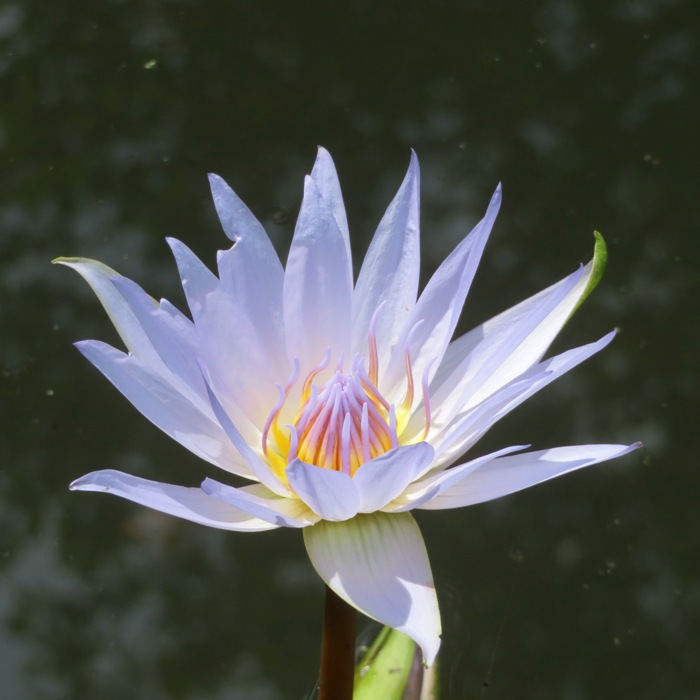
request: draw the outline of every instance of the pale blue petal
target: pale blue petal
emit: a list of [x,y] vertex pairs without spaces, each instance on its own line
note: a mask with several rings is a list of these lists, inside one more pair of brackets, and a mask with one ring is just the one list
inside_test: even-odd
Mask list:
[[123,277],[112,280],[114,285],[126,302],[139,323],[164,367],[177,385],[182,387],[188,398],[195,403],[201,403],[200,408],[206,407],[206,394],[198,363],[199,351],[197,336],[192,322],[169,305],[154,305],[146,293],[133,281]]
[[352,261],[348,226],[345,208],[336,168],[330,155],[326,149],[319,147],[316,160],[310,176],[315,182],[322,197],[330,206],[334,217],[345,243],[348,261]]
[[237,317],[242,317],[250,324],[256,335],[254,339],[267,355],[279,363],[277,356],[284,353],[285,337],[282,307],[283,301],[283,270],[274,250],[270,252],[257,241],[241,238],[230,250],[219,252],[218,263],[222,290],[229,298],[231,304],[240,308],[236,318],[230,324],[236,326]]
[[179,388],[174,387],[164,376],[155,373],[134,356],[127,355],[101,341],[81,341],[75,345],[142,414],[172,438],[200,457],[228,471],[250,478],[253,474],[236,452],[219,424],[187,399]]
[[289,464],[286,470],[286,474],[290,485],[299,498],[307,504],[309,508],[325,520],[334,521],[346,520],[357,514],[360,504],[360,498],[351,478],[344,473],[304,463],[297,459]]
[[[173,239],[168,239],[176,259],[189,306],[194,320],[199,342],[201,357],[208,368],[222,401],[248,439],[252,439],[256,431],[260,432],[271,407],[276,403],[278,393],[274,382],[284,382],[289,374],[281,328],[281,296],[274,297],[274,274],[270,278],[270,289],[261,292],[258,287],[266,282],[266,276],[253,274],[260,269],[248,270],[245,277],[235,283],[219,281],[185,245]],[[232,276],[256,251],[256,243],[249,245],[248,239],[242,239],[240,251],[237,245],[219,261],[226,270],[224,277]],[[266,300],[266,306],[274,306],[276,310],[266,317],[252,299]],[[241,298],[236,301],[232,289],[237,289]],[[255,289],[245,286],[252,281]]]
[[584,445],[554,448],[520,455],[502,457],[489,462],[419,507],[423,509],[445,509],[462,507],[496,499],[570,472],[579,469],[621,456],[640,447],[642,443],[635,443],[631,445]]
[[[144,329],[127,302],[113,284],[114,279],[120,277],[116,271],[97,261],[81,258],[62,258],[55,261],[77,271],[90,286],[100,301],[129,352],[139,357],[142,361],[156,366],[160,364],[156,353]],[[157,308],[157,301],[144,293],[145,297],[144,303],[150,304],[153,308]]]
[[352,519],[336,523],[324,521],[304,530],[304,539],[311,562],[323,580],[337,595],[364,614],[409,636],[421,647],[425,663],[431,666],[439,650],[441,629],[440,614],[427,552],[419,529],[410,513],[392,514],[379,513],[361,514]]
[[349,355],[352,319],[351,295],[352,289],[352,272],[344,240],[330,205],[320,194],[313,179],[306,177],[304,197],[287,263],[284,284],[284,315],[289,359],[299,358],[302,377],[323,359],[326,349],[330,347],[334,360],[343,352],[347,360]]
[[194,254],[186,245],[173,238],[166,239],[171,248],[178,268],[188,305],[193,316],[193,320],[197,323],[197,317],[206,296],[216,290],[219,285],[219,280]]
[[435,446],[438,453],[437,464],[451,462],[477,442],[495,423],[534,394],[608,345],[616,335],[614,331],[593,343],[572,349],[538,364],[510,383],[495,392],[486,400],[474,408],[467,408],[456,415],[444,431],[431,437],[431,443]]
[[207,494],[233,506],[255,517],[281,527],[303,528],[313,524],[318,521],[318,517],[302,502],[298,499],[292,498],[276,498],[264,497],[240,488],[235,488],[208,478],[202,484],[201,488]]
[[440,494],[446,491],[454,484],[465,478],[472,472],[496,458],[525,449],[530,445],[520,445],[508,447],[432,475],[411,484],[399,498],[385,508],[385,512],[402,512],[412,510],[433,499]]
[[467,405],[475,405],[539,361],[577,305],[589,282],[593,267],[590,263],[557,283],[474,329],[452,343],[446,352],[444,359],[437,371],[431,387],[431,396],[436,407],[434,418],[436,422],[443,423],[450,420],[456,409],[462,410]]
[[434,458],[434,450],[428,443],[423,442],[412,445],[399,447],[369,461],[360,466],[353,476],[353,481],[360,496],[360,512],[370,513],[381,509],[400,495],[408,485],[429,469]]
[[452,336],[489,235],[500,207],[501,199],[501,188],[499,184],[492,198],[484,217],[464,240],[460,243],[435,272],[406,320],[390,360],[385,378],[380,380],[381,388],[387,392],[394,392],[405,384],[405,354],[409,337],[414,376],[421,378],[429,365],[440,362]]
[[366,356],[370,325],[379,306],[384,304],[376,319],[375,326],[380,374],[384,371],[390,355],[391,349],[396,342],[409,313],[415,304],[419,281],[420,265],[419,218],[420,208],[419,192],[420,184],[420,172],[416,154],[412,152],[408,171],[397,193],[380,222],[363,262],[353,296],[354,327],[353,350]]
[[275,529],[277,525],[250,515],[246,512],[207,494],[199,488],[191,488],[152,481],[114,470],[102,470],[85,475],[72,483],[70,489],[77,491],[91,491],[109,493],[148,507],[161,512],[211,527],[229,530],[254,532]]
[[[290,374],[283,337],[283,333],[277,334],[268,317],[262,317],[263,309],[256,310],[252,298],[256,296],[256,287],[266,282],[263,276],[254,281],[252,277],[247,275],[246,279],[254,282],[241,299],[226,291],[223,282],[219,289],[207,295],[197,315],[196,325],[201,344],[201,356],[219,396],[226,408],[237,416],[241,413],[261,431],[269,412],[277,401],[279,393],[275,383],[284,383]],[[239,254],[245,259],[245,241],[240,241],[229,255]],[[245,282],[241,279],[238,292]]]
[[[226,183],[219,176],[209,175],[216,208],[224,229],[236,243],[230,250],[218,252],[219,275],[225,303],[220,303],[214,308],[209,308],[211,328],[207,328],[207,334],[215,333],[220,324],[225,324],[230,336],[226,342],[218,341],[219,346],[231,347],[231,341],[236,342],[225,361],[230,360],[238,367],[246,354],[250,357],[262,356],[262,360],[269,362],[268,375],[270,370],[286,376],[289,370],[286,360],[286,349],[282,308],[282,297],[284,270],[274,249],[263,227]],[[229,375],[231,365],[229,361],[227,368]]]
[[223,229],[228,238],[233,241],[246,240],[256,249],[258,258],[267,260],[272,273],[276,268],[281,275],[282,271],[282,266],[263,226],[228,184],[219,176],[215,174],[208,174],[209,182],[215,207]]

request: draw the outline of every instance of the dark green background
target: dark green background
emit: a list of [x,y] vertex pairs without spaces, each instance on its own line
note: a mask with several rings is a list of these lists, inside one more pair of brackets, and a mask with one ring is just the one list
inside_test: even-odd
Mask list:
[[5,0],[0,6],[0,238],[2,461],[0,473],[0,684],[4,700],[96,699],[278,700],[302,698],[312,690],[317,664],[322,587],[307,561],[299,533],[228,534],[170,519],[117,499],[67,492],[69,480],[96,468],[112,467],[172,482],[195,484],[213,471],[152,427],[69,345],[80,338],[117,339],[97,302],[76,274],[48,265],[59,254],[96,257],[178,304],[183,300],[164,235],[179,237],[212,265],[216,249],[227,245],[209,198],[205,172],[222,174],[260,217],[284,257],[317,143],[332,151],[344,189],[355,252],[361,256],[407,165],[410,146],[422,161],[423,272],[427,275],[480,217],[498,180],[504,183],[504,204],[463,317],[463,330],[560,278],[591,256],[594,227],[605,233],[611,262],[603,282],[556,343],[557,350],[596,339],[616,325],[623,330],[612,346],[523,406],[489,434],[476,453],[526,441],[536,448],[576,443],[645,441],[645,451],[486,505],[455,511],[417,514],[430,551],[444,618],[443,698],[494,700],[689,700],[700,697],[698,537],[698,162],[699,13],[691,0],[557,0],[529,2],[141,2]]

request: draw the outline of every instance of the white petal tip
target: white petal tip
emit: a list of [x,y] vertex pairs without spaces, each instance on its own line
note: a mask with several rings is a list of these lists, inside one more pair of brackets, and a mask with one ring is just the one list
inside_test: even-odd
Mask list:
[[428,646],[427,644],[425,648],[421,646],[421,650],[423,654],[423,666],[427,668],[431,667],[435,662],[441,643],[441,636],[439,636]]
[[207,176],[209,184],[212,189],[216,186],[224,185],[226,184],[222,177],[217,174],[213,173],[208,173]]
[[110,487],[96,482],[92,473],[78,478],[69,484],[69,491],[95,491],[110,492]]

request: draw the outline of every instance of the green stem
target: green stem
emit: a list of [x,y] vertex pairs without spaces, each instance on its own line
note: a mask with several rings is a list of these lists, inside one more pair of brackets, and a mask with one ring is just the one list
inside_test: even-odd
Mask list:
[[356,611],[326,586],[320,674],[318,700],[352,700],[355,665],[355,633]]

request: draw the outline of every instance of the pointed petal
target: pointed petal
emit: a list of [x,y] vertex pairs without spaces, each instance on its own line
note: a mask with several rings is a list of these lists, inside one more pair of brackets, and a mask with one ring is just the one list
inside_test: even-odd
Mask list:
[[135,356],[125,354],[100,341],[82,341],[75,344],[79,351],[106,376],[109,381],[147,418],[172,438],[200,457],[230,472],[252,478],[252,473],[234,450],[224,432],[212,416],[207,415],[189,401],[180,390],[167,381],[162,375],[155,374]]
[[246,490],[225,485],[207,477],[201,487],[205,493],[253,516],[281,527],[302,528],[317,522],[318,518],[305,504],[298,499],[292,498],[276,498],[264,497]]
[[[235,243],[231,249],[218,252],[218,264],[222,295],[227,302],[218,314],[213,312],[214,327],[209,329],[210,333],[225,323],[234,341],[243,334],[245,341],[237,340],[236,346],[248,351],[249,356],[261,355],[270,365],[267,371],[274,370],[282,376],[289,372],[286,357],[282,308],[283,268],[265,230],[245,205],[222,179],[215,175],[210,175],[210,182],[216,207],[224,230]],[[240,357],[230,358],[239,363]],[[220,343],[227,347],[231,343]]]
[[302,462],[298,459],[291,462],[285,471],[290,485],[299,498],[313,511],[326,521],[339,521],[351,518],[358,513],[360,502],[358,493],[351,478],[345,473],[324,468]]
[[478,406],[460,411],[443,432],[430,437],[438,455],[435,463],[440,464],[452,461],[471,447],[498,421],[534,394],[608,345],[617,333],[613,331],[597,341],[578,348],[572,349],[536,365],[515,380],[498,390]]
[[255,257],[255,248],[246,240],[240,240],[230,251],[220,254],[221,285],[203,299],[195,319],[201,346],[201,355],[219,395],[226,408],[237,414],[244,413],[248,420],[261,431],[270,409],[279,398],[275,382],[283,382],[289,374],[282,320],[281,278],[277,284]]
[[373,238],[362,265],[353,297],[353,351],[365,355],[367,351],[368,334],[373,317],[380,305],[385,304],[377,317],[375,326],[380,374],[382,374],[389,359],[391,349],[397,340],[408,314],[415,304],[419,281],[420,260],[419,223],[420,202],[419,198],[420,174],[417,156],[412,152],[408,171],[397,193],[383,217]]
[[246,240],[259,251],[257,256],[268,260],[271,268],[279,268],[281,273],[281,264],[263,226],[228,184],[219,176],[215,174],[209,174],[208,178],[215,207],[223,229],[228,238],[233,241]]
[[188,305],[196,325],[198,314],[207,295],[216,290],[219,285],[219,280],[194,254],[186,245],[173,238],[166,238],[167,242],[171,248],[178,268]]
[[345,243],[348,260],[352,261],[348,225],[344,203],[336,169],[333,160],[326,149],[319,147],[316,160],[310,176],[314,181],[322,197],[330,206],[334,217]]
[[103,470],[90,473],[76,480],[70,485],[70,489],[76,491],[90,491],[110,493],[150,508],[206,526],[229,530],[254,532],[275,529],[276,525],[253,516],[218,499],[211,497],[199,488],[191,488],[152,481],[114,470]]
[[197,361],[199,353],[197,336],[192,322],[168,304],[153,304],[151,298],[135,282],[123,277],[113,279],[114,286],[121,295],[141,327],[170,378],[179,385],[192,403],[206,403],[206,393]]
[[472,472],[496,458],[521,450],[526,449],[530,445],[520,445],[505,448],[427,477],[410,485],[399,498],[385,508],[385,512],[402,512],[412,510],[433,499],[440,494],[446,491],[454,484],[465,478]]
[[439,423],[449,420],[456,407],[462,408],[465,404],[474,405],[528,369],[542,357],[571,314],[590,282],[593,267],[590,263],[564,279],[485,323],[458,339],[447,352],[443,364],[439,367],[431,387],[431,397],[435,405],[434,420]]
[[[235,328],[243,322],[251,327],[255,334],[251,339],[271,359],[280,364],[279,356],[284,355],[285,335],[282,309],[283,289],[283,269],[274,251],[261,250],[258,242],[242,238],[230,250],[219,253],[218,260],[222,292],[228,297],[231,306],[238,310],[236,316],[229,324]],[[288,365],[284,360],[281,365],[286,372]]]
[[575,470],[624,455],[640,447],[642,443],[635,443],[631,445],[585,445],[562,447],[517,455],[498,458],[486,464],[421,506],[422,509],[444,509],[462,507],[495,499],[518,491]]
[[[72,268],[77,271],[90,286],[100,301],[129,352],[140,357],[143,361],[158,364],[157,356],[141,324],[121,294],[114,286],[113,279],[120,277],[119,273],[99,262],[83,258],[59,258],[53,262]],[[147,302],[155,308],[157,304],[156,300],[146,294]]]
[[421,442],[416,444],[397,448],[386,453],[361,465],[352,478],[360,496],[360,512],[370,513],[381,509],[400,495],[406,487],[430,467],[434,458],[434,450],[427,442]]
[[363,613],[408,635],[420,645],[426,665],[432,664],[439,648],[441,628],[439,610],[427,553],[419,528],[409,513],[390,515],[383,513],[359,514],[352,519],[336,523],[323,521],[304,530],[304,539],[311,562],[325,583],[344,600]]
[[[288,373],[271,364],[268,353],[261,355],[257,352],[260,346],[249,343],[250,338],[257,339],[255,327],[234,302],[226,288],[185,245],[174,239],[168,239],[176,260],[199,339],[201,355],[219,391],[219,397],[226,407],[227,411],[234,415],[239,429],[250,439],[259,430],[267,415],[267,406],[273,405],[278,396],[274,384]],[[270,377],[270,373],[279,371],[279,376]],[[253,385],[258,387],[256,391],[250,390]]]
[[477,406],[461,415],[459,420],[455,421],[444,434],[440,434],[430,439],[436,450],[434,469],[441,470],[448,464],[452,462],[469,449],[481,438],[506,411],[506,407],[510,407],[534,385],[544,380],[548,374],[541,372],[512,382],[495,394]]
[[[500,207],[501,199],[501,188],[499,184],[492,198],[484,217],[468,236],[455,249],[441,265],[429,281],[415,306],[407,318],[395,349],[392,354],[385,378],[380,387],[388,393],[405,384],[405,353],[408,348],[411,352],[414,376],[421,377],[431,362],[440,363],[453,333],[480,260],[482,253]],[[411,347],[406,348],[410,337]]]
[[351,296],[352,288],[352,273],[344,241],[330,205],[320,194],[313,179],[306,177],[304,197],[287,263],[284,284],[284,314],[289,358],[298,357],[303,377],[322,359],[326,349],[330,348],[335,359],[342,352],[349,356],[352,318]]

